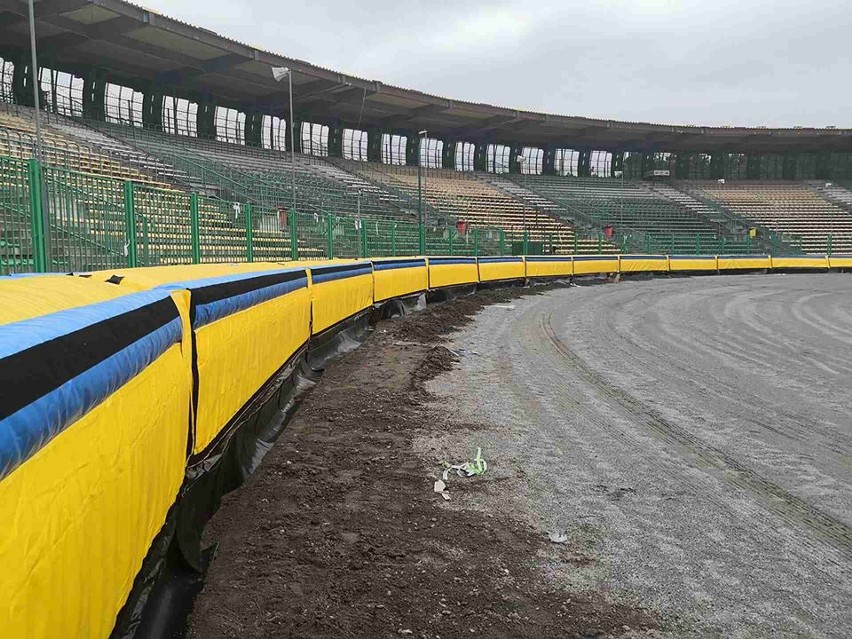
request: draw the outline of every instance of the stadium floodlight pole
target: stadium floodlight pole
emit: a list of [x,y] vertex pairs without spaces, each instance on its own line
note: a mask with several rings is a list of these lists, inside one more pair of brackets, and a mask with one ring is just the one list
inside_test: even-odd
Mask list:
[[[43,148],[40,107],[40,93],[35,30],[34,0],[28,0],[28,11],[31,53],[31,77],[33,89],[35,116],[36,140],[35,156],[41,172],[41,164],[43,160]],[[43,203],[41,208],[43,245],[45,260],[44,268],[49,271],[49,265],[52,261],[51,254],[51,232],[49,212],[49,208],[46,204],[47,200],[43,181],[39,180],[41,187],[40,199]]]
[[419,139],[418,150],[418,223],[421,227],[424,225],[424,221],[422,197],[424,182],[422,173],[423,155],[423,142],[424,142],[429,131],[423,130],[418,132]]
[[35,115],[36,139],[36,159],[40,162],[42,159],[42,136],[40,110],[39,87],[38,69],[37,60],[34,9],[34,0],[28,0],[29,22],[31,53],[31,75],[33,88]]
[[292,70],[287,67],[272,67],[272,73],[274,78],[277,82],[281,82],[286,76],[288,80],[289,110],[289,121],[291,138],[290,142],[291,160],[291,169],[292,207],[294,214],[296,211],[296,180],[295,176],[296,172],[295,165],[295,129],[293,99]]

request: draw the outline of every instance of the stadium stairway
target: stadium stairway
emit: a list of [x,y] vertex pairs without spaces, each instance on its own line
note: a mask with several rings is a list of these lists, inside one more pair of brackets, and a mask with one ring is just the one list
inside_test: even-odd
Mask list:
[[484,173],[477,173],[476,177],[544,215],[561,222],[566,222],[573,228],[576,248],[575,252],[579,254],[588,253],[611,253],[625,247],[617,238],[605,239],[602,227],[596,224],[580,212],[559,205],[531,190],[525,188],[519,184],[499,175]]
[[852,192],[845,186],[829,182],[815,181],[805,183],[808,187],[823,198],[851,213],[852,213]]
[[660,182],[653,182],[649,186],[652,191],[686,209],[704,221],[706,225],[717,230],[717,236],[724,239],[724,251],[719,252],[738,254],[756,252],[770,252],[772,245],[764,234],[753,239],[748,236],[751,226],[745,219],[738,217],[709,201],[700,199],[684,191],[678,190],[674,185]]

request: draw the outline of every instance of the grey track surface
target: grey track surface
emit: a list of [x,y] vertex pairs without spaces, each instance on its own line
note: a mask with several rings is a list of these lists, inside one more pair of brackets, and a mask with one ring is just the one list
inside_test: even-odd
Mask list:
[[450,435],[436,446],[458,455],[482,445],[495,473],[506,476],[499,493],[488,495],[481,507],[511,509],[543,531],[566,530],[575,546],[596,560],[586,571],[553,562],[551,576],[571,589],[606,589],[616,597],[637,601],[661,611],[674,625],[673,636],[766,637],[852,637],[852,276],[837,274],[728,276],[663,279],[561,289],[485,309],[471,327],[456,335],[452,347],[462,352],[460,367],[432,382],[432,389],[466,421],[486,426]]

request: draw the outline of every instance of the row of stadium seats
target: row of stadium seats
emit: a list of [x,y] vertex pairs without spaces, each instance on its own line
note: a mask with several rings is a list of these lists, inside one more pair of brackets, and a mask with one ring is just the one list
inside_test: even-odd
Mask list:
[[[722,234],[720,228],[705,217],[706,210],[669,199],[670,193],[657,192],[647,184],[615,179],[523,175],[511,177],[520,188],[553,202],[560,213],[598,226],[611,225],[616,236],[626,236],[636,241],[635,245],[651,251],[666,250],[673,252],[694,252],[697,246],[717,245]],[[746,250],[746,244],[727,241],[727,251]]]
[[357,217],[383,219],[413,219],[410,203],[378,189],[373,185],[343,172],[312,156],[295,154],[295,165],[287,153],[183,136],[176,136],[112,124],[98,123],[98,128],[114,137],[118,137],[184,172],[190,177],[189,186],[195,190],[214,191],[224,198],[251,202],[267,209],[289,208],[293,202],[292,185],[295,177],[297,209],[303,212],[329,213]]
[[[555,253],[570,254],[576,249],[578,253],[599,253],[599,240],[586,238],[579,239],[576,248],[574,238],[575,230],[570,221],[556,218],[544,209],[531,206],[470,173],[439,169],[428,169],[418,185],[417,170],[411,167],[365,163],[350,161],[346,164],[350,172],[357,172],[379,184],[390,186],[414,195],[422,188],[423,199],[446,218],[462,220],[472,226],[495,226],[520,235],[526,227],[531,241],[553,245]],[[608,241],[604,243],[604,252],[616,252],[615,246]]]
[[[43,162],[64,167],[71,170],[143,182],[166,187],[173,177],[159,165],[150,167],[151,171],[142,171],[102,150],[86,144],[75,135],[51,126],[44,126],[42,132]],[[14,112],[0,109],[0,156],[27,159],[36,155],[36,131],[32,111],[23,107],[16,107]]]
[[849,210],[828,200],[806,184],[790,182],[708,182],[679,183],[680,189],[696,194],[713,201],[742,217],[785,235],[800,238],[801,250],[806,253],[845,252],[852,250],[852,215]]

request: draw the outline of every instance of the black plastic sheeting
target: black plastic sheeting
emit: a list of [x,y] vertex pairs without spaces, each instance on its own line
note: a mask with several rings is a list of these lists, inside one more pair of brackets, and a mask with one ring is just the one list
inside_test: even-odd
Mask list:
[[404,317],[409,314],[426,308],[426,292],[405,297],[392,299],[377,305],[371,322],[381,320],[399,317]]
[[[323,370],[331,360],[356,348],[364,342],[371,332],[370,323],[390,311],[384,303],[378,308],[362,312],[312,338],[309,344],[292,357],[246,404],[207,451],[189,460],[184,484],[160,532],[154,540],[135,581],[127,601],[117,617],[110,639],[182,639],[194,599],[203,586],[204,575],[216,548],[203,549],[201,539],[204,527],[220,506],[222,497],[242,485],[256,470],[284,429],[306,391],[315,386]],[[405,313],[418,307],[417,300],[395,307]]]
[[478,284],[466,284],[433,290],[427,293],[427,303],[436,303],[448,301],[462,297],[465,297],[474,294],[477,290]]

